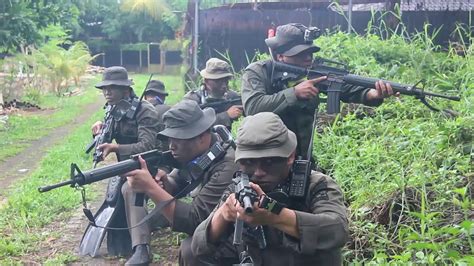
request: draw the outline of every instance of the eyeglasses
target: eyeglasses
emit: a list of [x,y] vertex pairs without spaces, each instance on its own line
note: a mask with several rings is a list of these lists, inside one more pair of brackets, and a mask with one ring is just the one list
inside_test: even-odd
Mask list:
[[266,157],[264,158],[258,158],[240,159],[239,162],[242,166],[248,169],[255,169],[258,165],[262,170],[266,171],[270,169],[274,166],[280,164],[281,164],[287,161],[287,158],[283,157]]

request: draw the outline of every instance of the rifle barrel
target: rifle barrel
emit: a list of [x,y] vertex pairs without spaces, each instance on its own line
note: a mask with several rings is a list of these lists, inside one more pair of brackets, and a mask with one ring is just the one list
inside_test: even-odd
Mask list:
[[[400,92],[401,94],[418,96],[425,95],[443,98],[451,100],[459,101],[460,97],[456,96],[452,96],[435,93],[421,90],[421,89],[405,84],[395,82],[386,80],[382,80],[386,83],[389,83],[392,87],[395,92]],[[357,75],[352,74],[348,74],[343,77],[344,82],[348,84],[360,86],[368,88],[375,88],[375,83],[380,79],[368,77],[364,77]]]
[[74,184],[74,180],[68,180],[57,184],[46,186],[40,187],[39,186],[38,191],[42,193],[45,192],[49,191],[56,188],[68,185]]

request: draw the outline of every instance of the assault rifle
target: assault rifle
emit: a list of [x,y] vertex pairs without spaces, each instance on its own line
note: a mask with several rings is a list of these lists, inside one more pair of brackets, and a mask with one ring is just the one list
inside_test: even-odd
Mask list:
[[103,160],[103,151],[97,147],[104,143],[110,143],[112,140],[112,133],[114,125],[114,121],[113,112],[116,106],[107,105],[103,125],[100,133],[94,136],[93,140],[86,148],[86,153],[89,154],[93,148],[94,149],[93,158],[93,168],[95,168],[97,164]]
[[141,168],[138,158],[140,156],[145,160],[148,165],[175,166],[176,163],[170,151],[162,152],[156,150],[152,150],[143,153],[134,155],[129,159],[117,163],[94,169],[89,170],[82,172],[75,163],[71,164],[70,180],[64,181],[53,185],[40,187],[38,188],[39,192],[46,192],[67,185],[74,187],[86,185],[119,175],[121,175],[133,170]]
[[[280,82],[285,82],[289,80],[295,80],[302,76],[307,76],[310,80],[318,77],[327,76],[327,79],[319,84],[326,85],[319,88],[321,92],[327,94],[327,112],[331,114],[340,112],[340,98],[345,89],[344,85],[351,85],[360,86],[368,88],[374,88],[376,81],[381,80],[376,78],[365,77],[353,74],[348,71],[346,65],[342,63],[322,58],[316,58],[313,62],[311,68],[305,68],[287,64],[282,62],[272,61],[274,77],[273,81]],[[401,94],[414,96],[430,109],[434,111],[441,111],[430,105],[426,100],[426,96],[438,97],[456,101],[460,101],[460,97],[446,95],[425,91],[424,88],[417,88],[419,82],[414,85],[403,84],[390,81],[384,80],[385,83],[390,83],[394,91]]]
[[228,110],[231,106],[238,105],[242,105],[242,101],[240,97],[236,98],[235,98],[227,100],[216,100],[202,104],[200,106],[201,109],[208,108],[213,108],[217,114]]
[[[253,213],[253,204],[258,201],[258,196],[256,192],[252,189],[249,182],[249,178],[247,174],[241,172],[237,172],[235,177],[233,181],[235,185],[235,196],[240,204],[244,209],[245,213]],[[240,245],[242,242],[243,224],[243,220],[237,219],[234,226],[234,232],[233,245]],[[261,249],[265,248],[266,242],[262,226],[258,226],[255,228],[248,228],[251,234],[255,236]]]
[[86,153],[90,153],[90,152],[94,147],[93,160],[93,168],[95,168],[98,163],[104,160],[103,155],[103,151],[97,148],[102,144],[107,143],[111,143],[113,138],[113,129],[115,126],[115,122],[119,121],[124,117],[133,116],[135,112],[136,106],[134,110],[134,100],[131,104],[129,101],[122,99],[115,105],[107,105],[106,109],[106,113],[103,125],[100,133],[95,136],[93,140],[86,148]]

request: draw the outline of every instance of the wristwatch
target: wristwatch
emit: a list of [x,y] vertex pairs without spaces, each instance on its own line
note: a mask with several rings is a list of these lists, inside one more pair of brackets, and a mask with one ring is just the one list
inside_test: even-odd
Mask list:
[[279,202],[269,197],[265,194],[263,194],[262,196],[261,194],[261,198],[260,202],[259,207],[262,208],[266,209],[271,212],[278,215],[284,207],[284,205],[279,203]]

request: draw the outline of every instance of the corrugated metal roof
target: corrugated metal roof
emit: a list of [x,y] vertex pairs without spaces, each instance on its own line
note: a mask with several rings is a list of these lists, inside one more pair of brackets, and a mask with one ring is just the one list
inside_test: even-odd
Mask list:
[[468,11],[472,10],[474,6],[474,1],[468,0],[402,0],[401,7],[403,11],[458,11],[456,10]]
[[[474,7],[474,0],[401,0],[401,10],[404,11],[472,11]],[[353,11],[367,11],[372,9],[375,10],[385,10],[385,2],[381,3],[363,4],[353,4]],[[343,7],[347,10],[347,5]]]

